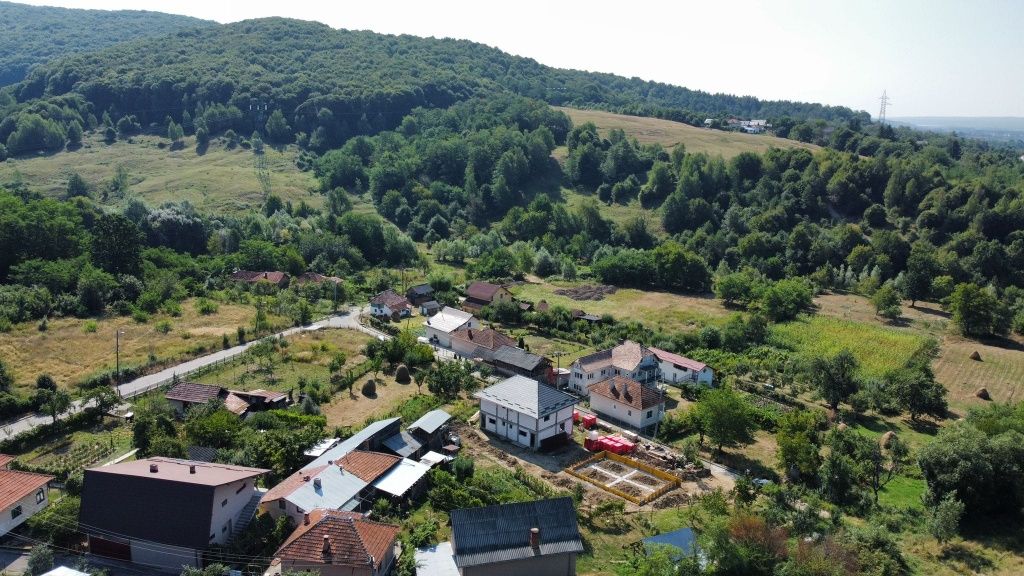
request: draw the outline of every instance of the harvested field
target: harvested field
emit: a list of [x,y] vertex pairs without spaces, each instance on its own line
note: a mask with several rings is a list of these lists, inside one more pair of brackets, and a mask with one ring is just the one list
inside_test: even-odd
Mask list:
[[617,287],[606,285],[583,285],[575,287],[555,289],[555,294],[568,297],[574,300],[581,301],[598,301],[617,292]]

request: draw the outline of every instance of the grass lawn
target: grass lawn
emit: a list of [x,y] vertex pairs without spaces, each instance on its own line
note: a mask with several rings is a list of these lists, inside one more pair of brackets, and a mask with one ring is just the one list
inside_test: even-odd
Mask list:
[[[120,356],[122,366],[135,366],[147,363],[151,356],[160,362],[177,360],[202,354],[201,350],[210,351],[222,349],[222,335],[228,335],[235,344],[237,327],[242,326],[251,331],[255,310],[254,306],[219,303],[217,313],[203,316],[196,311],[194,298],[181,303],[181,317],[173,317],[162,314],[153,315],[146,324],[139,324],[130,317],[111,317],[95,320],[96,330],[88,333],[85,328],[89,320],[70,318],[50,319],[47,331],[39,331],[37,321],[15,325],[9,333],[0,333],[0,356],[14,373],[17,388],[32,388],[38,374],[49,373],[60,386],[70,386],[98,372],[116,368],[115,332],[121,329]],[[287,325],[286,319],[270,316],[269,321],[276,326]],[[171,330],[164,334],[158,327],[163,320],[170,324]]]
[[903,475],[895,477],[879,492],[879,504],[905,509],[924,510],[921,498],[927,488],[926,483],[923,479]]
[[592,200],[597,202],[602,216],[618,224],[624,224],[628,221],[638,216],[645,218],[648,230],[656,236],[663,237],[667,235],[663,226],[660,207],[652,210],[642,207],[638,199],[634,198],[627,204],[614,203],[606,204],[600,201],[596,195],[583,193],[574,190],[563,188],[561,193],[566,202],[567,206],[570,210],[583,203]]
[[536,284],[525,284],[511,289],[517,298],[537,303],[542,299],[553,305],[560,305],[570,309],[580,309],[596,315],[610,314],[620,321],[637,320],[649,327],[670,330],[692,330],[702,325],[720,323],[732,313],[722,306],[721,302],[712,297],[686,296],[666,292],[646,291],[634,289],[619,289],[616,293],[596,301],[577,301],[565,296],[555,294],[555,290],[561,287],[569,287],[583,283],[560,282],[556,284],[543,282]]
[[625,115],[595,110],[583,110],[561,107],[555,107],[570,117],[575,125],[592,121],[598,128],[603,137],[612,129],[622,129],[628,136],[636,138],[641,144],[657,143],[668,149],[682,143],[688,152],[706,152],[712,155],[721,155],[727,159],[746,151],[762,153],[771,147],[782,148],[802,148],[814,151],[821,149],[814,145],[763,134],[757,135],[700,128],[669,120]]
[[[193,137],[186,138],[184,148],[174,151],[158,147],[158,143],[168,143],[165,138],[144,135],[106,145],[100,135],[87,135],[81,149],[49,155],[10,159],[0,164],[0,184],[15,181],[24,182],[30,190],[54,197],[64,195],[69,174],[77,171],[96,192],[107,184],[121,167],[127,172],[129,195],[141,198],[150,206],[186,200],[205,213],[243,214],[263,204],[264,195],[256,173],[253,152],[239,147],[228,151],[221,140],[214,138],[204,155],[197,154]],[[299,151],[293,146],[278,150],[267,146],[264,155],[273,193],[297,204],[301,199],[316,207],[322,206],[323,196],[310,190],[316,190],[316,180],[312,173],[299,171],[295,163]],[[111,198],[109,203],[122,204],[126,198]]]
[[772,337],[778,345],[793,350],[798,356],[807,359],[834,355],[844,349],[849,349],[859,361],[861,374],[866,377],[882,377],[887,371],[902,366],[926,338],[911,332],[864,323],[822,316],[812,316],[773,326]]

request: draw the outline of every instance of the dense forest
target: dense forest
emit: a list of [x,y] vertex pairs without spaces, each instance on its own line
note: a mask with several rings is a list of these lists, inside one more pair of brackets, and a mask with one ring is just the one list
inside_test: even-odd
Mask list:
[[124,41],[145,37],[160,36],[185,29],[212,26],[216,23],[189,17],[156,12],[128,10],[115,11],[83,10],[35,6],[0,1],[0,21],[4,22],[4,32],[0,39],[0,86],[21,82],[33,67],[65,55],[92,51],[108,47]]
[[143,127],[170,117],[187,127],[211,106],[217,107],[216,119],[206,120],[213,132],[229,128],[248,135],[266,116],[252,112],[281,110],[288,130],[275,135],[284,140],[300,139],[319,152],[343,144],[349,137],[392,129],[416,107],[441,108],[471,97],[510,92],[556,104],[599,107],[700,122],[707,115],[729,114],[778,118],[835,120],[868,117],[846,108],[711,94],[668,85],[609,75],[557,69],[472,42],[383,35],[370,32],[337,30],[318,23],[273,18],[179,32],[171,36],[124,43],[102,51],[63,58],[40,67],[0,98],[5,125],[0,126],[0,142],[6,142],[18,117],[36,114],[55,122],[66,132],[71,122],[94,128],[106,112],[116,120],[130,115]]

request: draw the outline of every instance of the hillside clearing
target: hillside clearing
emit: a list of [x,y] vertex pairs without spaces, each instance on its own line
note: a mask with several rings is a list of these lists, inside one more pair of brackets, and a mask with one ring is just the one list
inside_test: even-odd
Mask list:
[[[157,146],[168,140],[154,136],[135,136],[129,141],[118,141],[108,146],[99,135],[86,136],[80,149],[48,155],[9,159],[0,164],[0,185],[21,182],[30,190],[52,197],[63,197],[71,172],[77,172],[92,188],[94,196],[123,168],[129,181],[127,197],[112,197],[105,203],[121,205],[130,197],[140,198],[152,207],[168,202],[188,201],[203,213],[243,214],[263,204],[264,195],[256,174],[253,151],[238,147],[228,151],[220,139],[213,139],[204,155],[197,154],[194,138],[185,138],[183,149],[172,151]],[[322,196],[309,192],[316,189],[316,181],[312,173],[299,171],[295,163],[299,151],[290,146],[281,151],[266,147],[264,155],[273,193],[296,204],[301,200],[318,207],[322,204]]]
[[629,137],[634,137],[642,144],[657,143],[668,149],[682,143],[688,152],[705,152],[712,155],[721,155],[727,159],[746,151],[761,153],[772,147],[781,148],[803,148],[813,151],[820,150],[819,146],[763,134],[757,135],[700,128],[668,120],[619,114],[595,110],[584,110],[562,107],[555,107],[570,117],[576,126],[590,121],[596,125],[603,136],[613,129],[622,129]]
[[[1024,353],[1019,349],[998,347],[951,335],[942,342],[939,358],[933,364],[937,380],[949,390],[949,402],[955,410],[989,403],[976,397],[977,390],[982,387],[987,389],[993,402],[1016,402],[1021,400],[1022,392],[1021,388],[1024,384]],[[971,360],[970,355],[977,350],[981,357],[980,361]]]

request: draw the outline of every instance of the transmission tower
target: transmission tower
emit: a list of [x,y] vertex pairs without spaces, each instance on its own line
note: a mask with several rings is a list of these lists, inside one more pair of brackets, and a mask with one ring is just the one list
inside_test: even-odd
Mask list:
[[879,123],[883,124],[885,123],[887,107],[891,100],[887,95],[886,91],[883,89],[883,93],[879,99],[880,101]]

